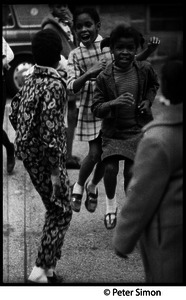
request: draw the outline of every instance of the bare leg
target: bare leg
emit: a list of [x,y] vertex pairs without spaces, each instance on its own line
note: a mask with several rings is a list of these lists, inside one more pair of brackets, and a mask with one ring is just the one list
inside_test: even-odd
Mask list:
[[125,160],[124,173],[123,171],[124,177],[124,191],[126,192],[128,185],[132,177],[132,171],[133,161],[127,158]]
[[115,195],[116,188],[117,182],[117,177],[119,169],[119,160],[117,157],[113,156],[112,157],[105,159],[105,165],[104,182],[106,194],[109,199],[113,199]]
[[74,101],[72,101],[68,103],[68,119],[67,138],[67,160],[66,165],[68,169],[80,169],[80,162],[79,164],[80,159],[77,158],[72,155],[73,146],[74,134],[76,126],[77,120],[77,112],[76,102]]

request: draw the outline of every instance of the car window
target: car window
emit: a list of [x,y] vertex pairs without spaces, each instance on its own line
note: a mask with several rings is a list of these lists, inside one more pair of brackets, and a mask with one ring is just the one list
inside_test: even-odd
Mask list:
[[28,4],[22,5],[24,4],[20,5],[13,5],[15,13],[17,17],[17,21],[20,27],[25,27],[29,26],[36,27],[40,26],[43,19],[49,13],[49,9],[48,5],[42,4],[37,5],[33,4]]
[[3,16],[2,20],[3,18],[3,27],[13,27],[15,23],[14,20],[12,13],[10,9],[9,5],[3,5],[3,13],[2,18]]

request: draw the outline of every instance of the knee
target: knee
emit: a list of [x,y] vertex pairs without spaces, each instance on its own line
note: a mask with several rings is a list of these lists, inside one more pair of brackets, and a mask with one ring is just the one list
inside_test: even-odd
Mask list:
[[118,174],[118,167],[117,167],[114,165],[110,163],[109,164],[105,164],[105,176],[114,177],[116,177]]

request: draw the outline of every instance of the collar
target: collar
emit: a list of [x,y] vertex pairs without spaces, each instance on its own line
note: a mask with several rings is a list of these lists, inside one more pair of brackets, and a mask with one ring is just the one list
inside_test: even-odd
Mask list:
[[[110,63],[109,63],[103,71],[104,74],[108,76],[110,76],[112,73],[112,71],[115,66],[115,62],[114,60]],[[133,66],[138,69],[140,69],[140,66],[138,61],[134,60],[133,62]]]
[[145,126],[143,127],[143,131],[145,131],[154,126],[161,125],[175,125],[182,124],[183,122],[183,103],[179,103],[181,104],[171,105],[167,106],[163,104],[159,107],[161,107],[160,112],[153,121],[149,123]]
[[[94,40],[94,44],[95,42],[99,42],[103,39],[101,35],[98,34],[98,35],[95,41]],[[80,47],[86,47],[81,41],[80,43]]]
[[49,75],[54,75],[58,77],[60,77],[60,76],[56,69],[55,69],[51,67],[43,66],[35,64],[34,67],[34,72],[37,73],[47,73]]

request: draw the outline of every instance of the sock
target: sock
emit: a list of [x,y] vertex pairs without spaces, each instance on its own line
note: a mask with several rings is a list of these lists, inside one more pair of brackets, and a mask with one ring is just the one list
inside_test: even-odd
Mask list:
[[71,193],[78,194],[83,194],[83,191],[84,187],[80,185],[76,182],[73,188],[73,192]]
[[46,274],[46,270],[40,267],[34,266],[34,267],[28,279],[34,282],[43,283],[48,283],[48,280]]
[[97,186],[92,183],[92,181],[89,181],[87,185],[87,187],[88,191],[94,194],[96,194],[97,190]]
[[115,195],[113,199],[109,199],[106,195],[106,214],[109,213],[115,213],[116,211],[117,206],[116,201],[116,197]]

